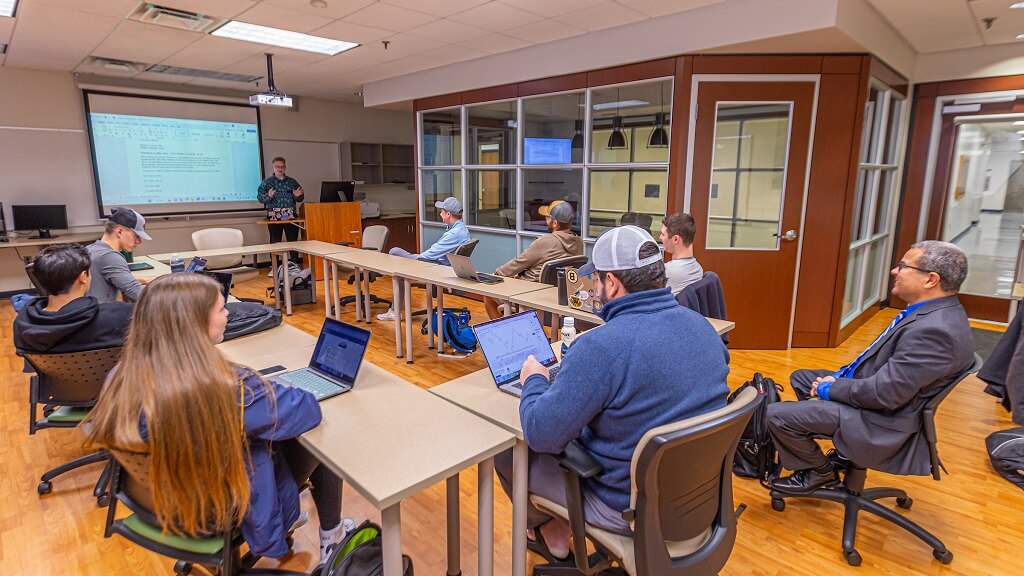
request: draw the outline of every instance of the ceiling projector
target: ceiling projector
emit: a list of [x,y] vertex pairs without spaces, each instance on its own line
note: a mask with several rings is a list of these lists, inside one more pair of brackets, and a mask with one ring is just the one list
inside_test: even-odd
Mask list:
[[278,106],[291,108],[293,105],[293,99],[285,94],[279,92],[274,85],[272,59],[272,53],[266,53],[268,74],[268,91],[250,95],[249,100],[250,105],[257,106]]

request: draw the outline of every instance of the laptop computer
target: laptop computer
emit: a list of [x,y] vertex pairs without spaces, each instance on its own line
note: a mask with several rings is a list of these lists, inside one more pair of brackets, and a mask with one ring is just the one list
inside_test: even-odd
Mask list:
[[527,311],[513,315],[482,323],[473,327],[480,348],[483,352],[489,368],[499,390],[519,397],[523,391],[519,379],[522,366],[527,357],[532,355],[542,364],[549,369],[550,378],[553,382],[560,367],[544,329],[535,311]]
[[233,276],[231,273],[212,271],[207,271],[203,270],[201,274],[208,276],[218,281],[221,285],[222,296],[223,296],[226,302],[229,297],[233,281]]
[[371,331],[329,318],[326,318],[308,367],[272,376],[274,380],[309,391],[320,401],[350,391],[354,385],[366,351]]
[[477,272],[474,267],[469,257],[450,253],[448,259],[457,277],[477,282],[488,284],[494,284],[502,282],[503,278],[495,275]]

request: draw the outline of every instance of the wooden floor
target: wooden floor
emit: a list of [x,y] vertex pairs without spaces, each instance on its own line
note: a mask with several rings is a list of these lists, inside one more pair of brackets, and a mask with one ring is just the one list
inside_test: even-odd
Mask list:
[[[840,574],[931,575],[1024,575],[1024,492],[1002,479],[991,470],[983,440],[990,432],[1012,426],[1007,415],[972,376],[944,402],[938,418],[941,455],[951,474],[938,483],[928,478],[892,476],[871,472],[868,484],[904,487],[916,500],[912,510],[904,513],[938,535],[956,555],[951,566],[939,565],[925,545],[895,527],[869,516],[862,517],[857,546],[865,561],[859,569],[848,567],[840,554],[841,509],[835,504],[793,500],[782,514],[772,511],[766,492],[755,481],[735,479],[735,502],[748,504],[740,521],[736,546],[723,574],[809,576]],[[11,343],[12,308],[7,300],[0,304],[0,464],[0,576],[47,574],[171,574],[172,562],[115,537],[102,538],[105,510],[97,508],[90,491],[99,471],[95,465],[55,479],[53,493],[40,498],[35,491],[40,473],[83,452],[80,434],[71,430],[44,430],[30,437],[27,428],[28,382]],[[795,368],[829,368],[848,362],[884,328],[895,312],[883,309],[840,348],[779,351],[732,351],[730,386],[734,388],[758,371],[784,382]],[[445,527],[444,484],[440,484],[403,503],[403,550],[413,558],[418,576],[439,576],[445,574]],[[369,360],[426,389],[485,366],[480,354],[464,359],[438,358],[428,352],[417,333],[417,361],[412,367],[395,358],[392,324],[374,322]],[[476,574],[476,483],[474,469],[462,474],[462,567],[465,575]],[[511,506],[499,488],[495,489],[495,575],[510,574]],[[286,567],[305,571],[315,562],[316,529],[313,521],[297,533],[295,552],[280,563]],[[323,320],[322,303],[299,306],[287,322],[316,335]],[[345,490],[343,512],[360,521],[368,517],[380,522],[379,514],[349,486]],[[262,277],[238,288],[238,296],[259,297],[270,280]],[[446,304],[465,303],[478,321],[486,317],[479,302],[452,298]],[[390,298],[390,281],[376,282],[374,292]],[[342,317],[351,320],[354,313],[350,304]],[[303,507],[313,510],[307,496]]]

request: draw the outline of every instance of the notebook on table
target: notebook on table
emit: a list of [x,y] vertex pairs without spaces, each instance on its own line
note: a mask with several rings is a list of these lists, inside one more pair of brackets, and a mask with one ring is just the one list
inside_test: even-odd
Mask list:
[[326,318],[308,366],[304,368],[272,376],[275,380],[310,392],[320,401],[350,391],[354,385],[366,351],[371,331],[330,318]]
[[483,352],[490,371],[499,390],[519,397],[522,393],[520,378],[521,368],[528,356],[532,355],[549,370],[549,378],[553,382],[560,367],[544,329],[535,311],[526,311],[517,314],[482,323],[473,327],[480,348]]

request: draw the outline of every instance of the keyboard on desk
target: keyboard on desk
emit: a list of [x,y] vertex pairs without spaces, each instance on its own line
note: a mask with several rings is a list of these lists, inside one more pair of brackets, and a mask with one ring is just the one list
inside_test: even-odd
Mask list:
[[305,369],[287,373],[274,377],[290,385],[307,391],[311,393],[316,397],[318,401],[341,393],[349,390],[350,387],[337,384],[318,374],[309,369]]
[[483,273],[478,272],[476,275],[478,280],[483,283],[490,284],[495,284],[503,282],[503,278],[495,275]]

